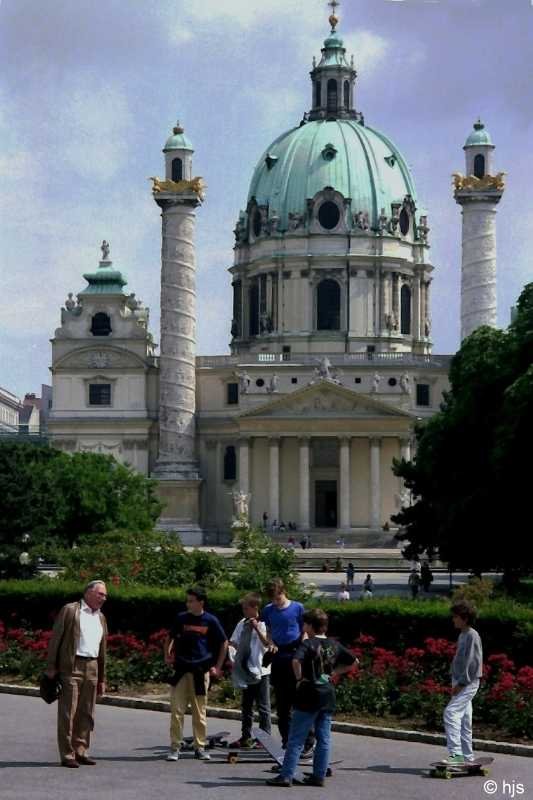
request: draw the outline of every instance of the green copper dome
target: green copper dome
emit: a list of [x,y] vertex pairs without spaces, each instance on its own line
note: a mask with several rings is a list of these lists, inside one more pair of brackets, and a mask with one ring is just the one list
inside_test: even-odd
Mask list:
[[183,129],[178,122],[174,128],[173,133],[167,140],[164,147],[163,152],[166,152],[174,150],[188,150],[194,153],[194,149],[190,140],[185,135]]
[[289,212],[305,214],[307,199],[312,198],[326,187],[332,187],[346,198],[351,198],[351,210],[355,213],[360,211],[368,213],[371,227],[376,227],[382,208],[389,217],[392,203],[402,203],[407,194],[416,202],[416,193],[412,177],[403,157],[390,140],[378,131],[352,119],[337,119],[332,121],[316,120],[284,133],[267,148],[256,168],[250,185],[249,202],[254,196],[258,205],[268,205],[270,216],[275,212],[280,219],[280,230],[287,230]]
[[479,119],[474,125],[474,129],[468,137],[465,143],[465,147],[485,145],[493,146],[490,134],[486,129],[483,123]]
[[128,283],[120,271],[111,269],[111,262],[100,262],[99,268],[93,273],[85,273],[83,276],[89,285],[79,295],[102,294],[123,294],[123,287]]

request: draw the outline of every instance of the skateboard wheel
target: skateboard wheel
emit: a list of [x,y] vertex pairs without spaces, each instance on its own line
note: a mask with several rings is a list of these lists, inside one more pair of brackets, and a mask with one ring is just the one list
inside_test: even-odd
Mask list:
[[487,776],[490,774],[490,770],[485,768],[483,768],[480,770],[480,774],[483,776]]
[[232,764],[236,764],[238,760],[238,755],[235,753],[230,752],[227,757],[227,759],[228,763]]
[[326,773],[326,777],[331,777],[333,773],[331,767],[328,767]]

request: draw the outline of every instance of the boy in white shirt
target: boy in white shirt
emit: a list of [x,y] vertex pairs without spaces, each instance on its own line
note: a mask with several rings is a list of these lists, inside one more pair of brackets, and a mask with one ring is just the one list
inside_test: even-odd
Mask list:
[[230,639],[230,645],[235,651],[232,676],[234,686],[242,690],[241,708],[242,714],[242,723],[241,738],[229,745],[233,747],[248,748],[256,747],[252,734],[254,705],[257,705],[259,717],[259,727],[267,733],[271,734],[270,681],[270,666],[263,666],[263,656],[270,647],[265,623],[259,620],[259,613],[261,605],[261,596],[251,593],[242,597],[241,604],[244,617],[237,625]]

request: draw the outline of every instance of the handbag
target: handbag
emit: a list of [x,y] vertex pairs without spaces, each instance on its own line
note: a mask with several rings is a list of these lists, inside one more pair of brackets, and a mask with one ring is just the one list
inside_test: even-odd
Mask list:
[[58,675],[51,679],[46,673],[42,673],[39,682],[39,692],[40,696],[47,704],[51,704],[57,700],[62,689],[62,684]]

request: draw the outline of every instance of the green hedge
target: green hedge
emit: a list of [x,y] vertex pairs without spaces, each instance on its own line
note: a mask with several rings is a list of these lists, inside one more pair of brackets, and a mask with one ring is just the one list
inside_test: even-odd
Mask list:
[[[454,639],[457,635],[451,624],[448,601],[440,600],[411,601],[394,597],[342,603],[325,600],[318,602],[330,616],[330,632],[350,644],[361,632],[375,636],[380,646],[395,648],[420,646],[427,637]],[[170,626],[176,613],[184,608],[184,589],[170,590],[139,586],[118,589],[108,585],[109,597],[105,609],[111,632],[133,632],[142,636]],[[49,628],[57,612],[64,603],[79,598],[82,587],[78,584],[46,579],[27,581],[0,581],[0,619],[13,626],[15,618],[20,623],[28,622],[32,628]],[[487,654],[504,652],[519,663],[531,661],[533,637],[533,610],[509,600],[496,600],[485,604],[477,624]],[[219,616],[229,635],[240,617],[239,598],[240,594],[236,589],[209,593],[208,610]]]

